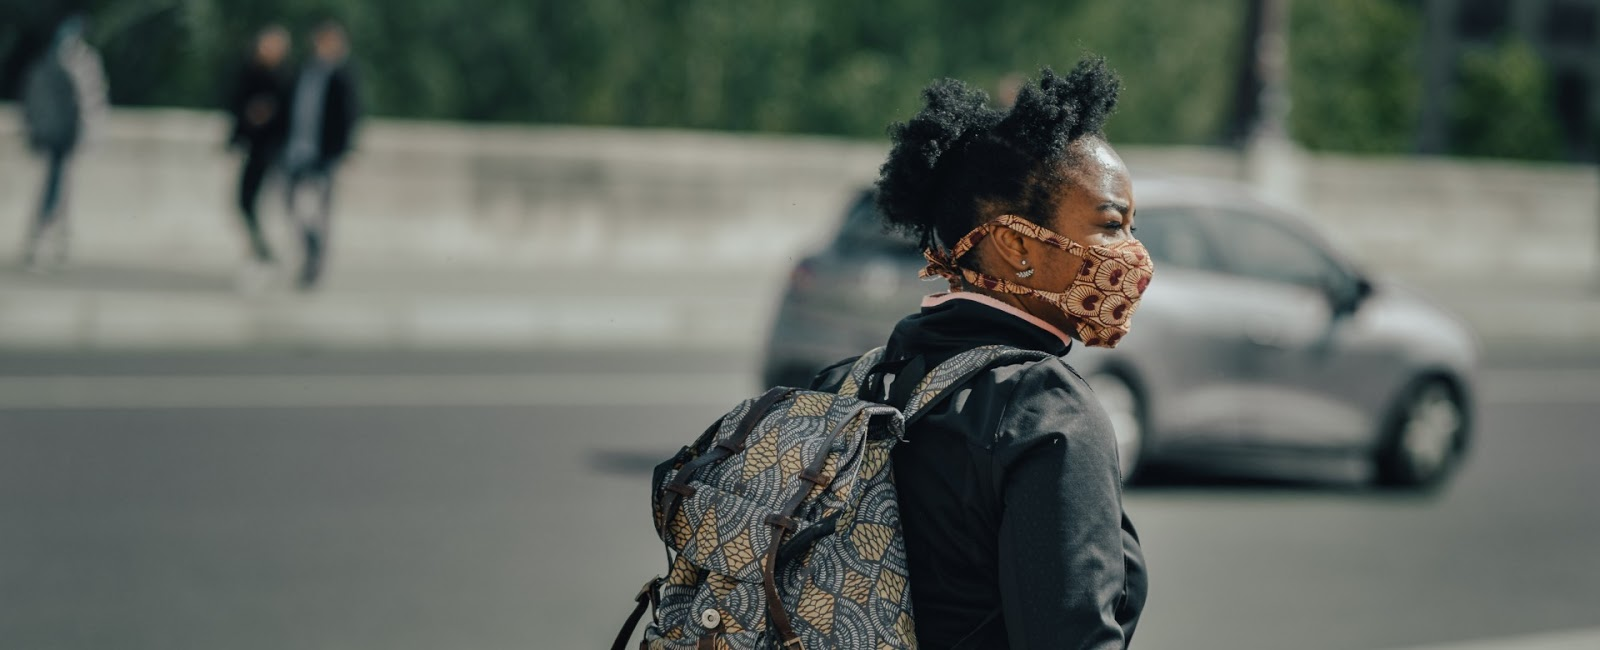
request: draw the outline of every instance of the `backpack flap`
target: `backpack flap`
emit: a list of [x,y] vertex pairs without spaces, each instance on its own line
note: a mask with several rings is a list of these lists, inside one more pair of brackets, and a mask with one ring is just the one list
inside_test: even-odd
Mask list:
[[774,505],[759,503],[712,485],[696,482],[694,495],[684,499],[679,514],[668,525],[668,543],[675,551],[698,567],[745,582],[759,582],[763,579],[761,557],[773,543],[774,528],[763,520],[776,509]]
[[[851,647],[914,647],[894,489],[889,480],[889,452],[904,427],[898,410],[847,394],[777,388],[734,409],[708,434],[660,467],[654,479],[658,531],[674,559],[661,587],[656,621],[645,632],[647,648],[686,648],[693,644],[745,649],[803,642],[806,648]],[[881,362],[882,349],[865,355],[851,374],[856,377]]]
[[664,528],[674,517],[684,497],[692,496],[695,490],[690,484],[701,471],[719,465],[729,458],[744,451],[751,435],[762,418],[780,402],[799,389],[778,388],[770,390],[758,398],[745,401],[708,428],[693,445],[682,450],[672,459],[661,465],[653,478],[652,504],[658,537],[670,542]]

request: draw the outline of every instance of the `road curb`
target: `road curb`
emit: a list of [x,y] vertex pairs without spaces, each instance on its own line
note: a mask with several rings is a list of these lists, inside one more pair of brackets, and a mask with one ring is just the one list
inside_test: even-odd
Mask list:
[[323,296],[274,296],[250,298],[213,294],[147,293],[142,294],[14,292],[0,295],[0,350],[190,350],[289,347],[412,349],[581,347],[592,346],[688,347],[754,346],[761,336],[770,308],[762,301],[710,297],[544,298],[493,296],[441,296],[372,298]]

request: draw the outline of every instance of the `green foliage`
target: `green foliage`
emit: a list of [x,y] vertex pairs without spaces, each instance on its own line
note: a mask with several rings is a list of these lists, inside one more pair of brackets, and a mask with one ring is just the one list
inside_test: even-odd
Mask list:
[[[82,0],[95,18],[92,37],[104,52],[116,102],[124,104],[214,105],[225,77],[245,52],[254,30],[271,21],[302,30],[324,14],[343,19],[353,37],[369,105],[375,113],[402,117],[681,127],[819,133],[881,138],[887,123],[914,113],[924,84],[943,76],[962,78],[991,88],[1008,73],[1034,74],[1042,64],[1068,69],[1087,49],[1106,55],[1128,81],[1122,113],[1109,127],[1119,139],[1158,142],[1209,142],[1225,112],[1245,0],[1150,0],[1139,3],[1025,0],[882,0],[865,4],[851,0],[526,0]],[[0,0],[2,17],[36,0]]]
[[[1041,64],[1067,69],[1088,50],[1104,55],[1125,79],[1122,101],[1107,130],[1117,142],[1214,144],[1223,140],[1245,43],[1248,0],[647,0],[62,0],[0,0],[0,95],[12,89],[27,49],[40,46],[56,16],[72,4],[92,15],[91,40],[103,49],[115,103],[137,105],[214,106],[255,31],[271,21],[291,27],[304,50],[304,31],[320,18],[337,17],[351,33],[367,106],[374,113],[395,117],[820,133],[881,139],[887,124],[915,113],[921,88],[936,77],[957,77],[992,89],[1008,74],[1035,74]],[[1313,149],[1376,152],[1408,151],[1416,134],[1420,97],[1421,3],[1411,0],[1293,0],[1291,16],[1291,130],[1297,139]],[[1542,65],[1524,43],[1467,56],[1454,106],[1455,143],[1470,154],[1545,157],[1560,153]]]
[[1308,148],[1360,152],[1402,152],[1412,148],[1419,119],[1421,92],[1419,45],[1422,40],[1422,17],[1413,4],[1386,0],[1299,0],[1292,3],[1290,61],[1291,129],[1295,138]]
[[1458,83],[1451,107],[1452,139],[1458,152],[1469,155],[1533,159],[1545,159],[1557,157],[1562,151],[1562,135],[1554,117],[1547,66],[1524,40],[1510,39],[1493,48],[1469,51],[1461,59],[1458,72]]
[[[1086,2],[1054,24],[1055,32],[1070,36],[1076,46],[1104,55],[1123,77],[1124,89],[1117,114],[1107,125],[1108,134],[1114,141],[1201,144],[1217,140],[1231,106],[1233,86],[1245,38],[1244,17],[1247,5],[1243,0],[1165,1],[1161,2]],[[1073,60],[1068,55],[1056,60]]]

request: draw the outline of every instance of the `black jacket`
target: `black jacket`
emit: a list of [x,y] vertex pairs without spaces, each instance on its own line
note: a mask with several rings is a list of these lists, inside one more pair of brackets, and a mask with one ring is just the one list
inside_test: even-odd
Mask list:
[[[1146,600],[1146,577],[1136,532],[1122,508],[1115,439],[1109,420],[1083,379],[1060,358],[1069,348],[1051,333],[1003,311],[974,301],[951,300],[900,321],[888,343],[887,360],[923,356],[929,367],[976,346],[996,344],[1049,352],[1058,358],[992,367],[937,406],[913,426],[892,456],[907,547],[911,590],[919,646],[926,649],[948,648],[965,639],[964,647],[990,649],[1079,648],[1101,650],[1126,647]],[[813,387],[835,390],[848,370],[847,362],[822,372]]]
[[[289,120],[291,83],[286,65],[270,69],[255,60],[241,66],[225,104],[233,120],[229,143],[240,146],[277,148],[286,140]],[[271,110],[270,118],[263,124],[254,124],[247,116],[253,103]]]
[[[336,162],[352,148],[356,128],[361,112],[356,75],[350,64],[346,62],[336,65],[328,79],[328,85],[324,93],[319,132],[317,164],[324,165]],[[294,93],[298,91],[300,76],[296,75],[291,84],[290,103],[291,129],[294,101]]]
[[39,152],[69,153],[77,146],[81,133],[80,103],[70,74],[53,51],[33,64],[28,70],[21,96],[24,121],[27,127],[30,147]]

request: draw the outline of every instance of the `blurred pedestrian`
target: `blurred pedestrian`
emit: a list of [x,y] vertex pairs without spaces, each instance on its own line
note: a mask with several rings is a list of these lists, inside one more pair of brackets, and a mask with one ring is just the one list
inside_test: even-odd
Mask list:
[[[348,60],[349,42],[343,26],[332,20],[317,26],[311,33],[313,53],[300,69],[292,89],[287,147],[285,157],[289,211],[300,228],[306,252],[297,285],[304,290],[314,287],[322,272],[327,253],[334,180],[339,161],[350,150],[360,109],[356,80]],[[312,195],[309,207],[302,195]]]
[[238,205],[248,233],[250,249],[256,263],[263,265],[273,263],[274,257],[263,234],[258,217],[258,196],[266,176],[280,158],[287,135],[290,86],[290,69],[286,62],[290,47],[290,34],[283,26],[271,25],[257,33],[250,57],[238,71],[226,104],[233,120],[229,144],[244,151],[244,159],[238,186]]
[[[1088,385],[1063,359],[1074,343],[1111,348],[1128,332],[1129,320],[1154,268],[1132,233],[1135,203],[1127,168],[1101,133],[1121,86],[1102,60],[1090,58],[1062,77],[1046,69],[1038,82],[1023,86],[1008,111],[990,107],[985,94],[953,79],[937,82],[924,91],[925,108],[909,122],[892,128],[893,145],[878,182],[878,206],[888,223],[918,236],[929,263],[922,275],[947,278],[951,290],[925,298],[921,311],[900,321],[889,338],[880,371],[894,378],[868,381],[867,398],[903,407],[930,370],[964,353],[991,345],[1033,352],[1031,359],[971,368],[963,391],[920,412],[892,453],[918,644],[926,648],[1125,648],[1144,606],[1147,584],[1138,537],[1121,503],[1117,439],[1110,420]],[[850,367],[846,362],[822,373],[812,387],[837,391]]]
[[68,181],[72,158],[94,134],[107,108],[107,90],[100,54],[85,41],[86,20],[81,16],[71,16],[59,25],[47,50],[27,71],[22,92],[22,111],[31,149],[46,160],[46,173],[41,199],[25,240],[23,263],[31,271],[43,271],[45,262],[43,255],[48,244],[55,264],[65,263],[68,243],[67,205]]

